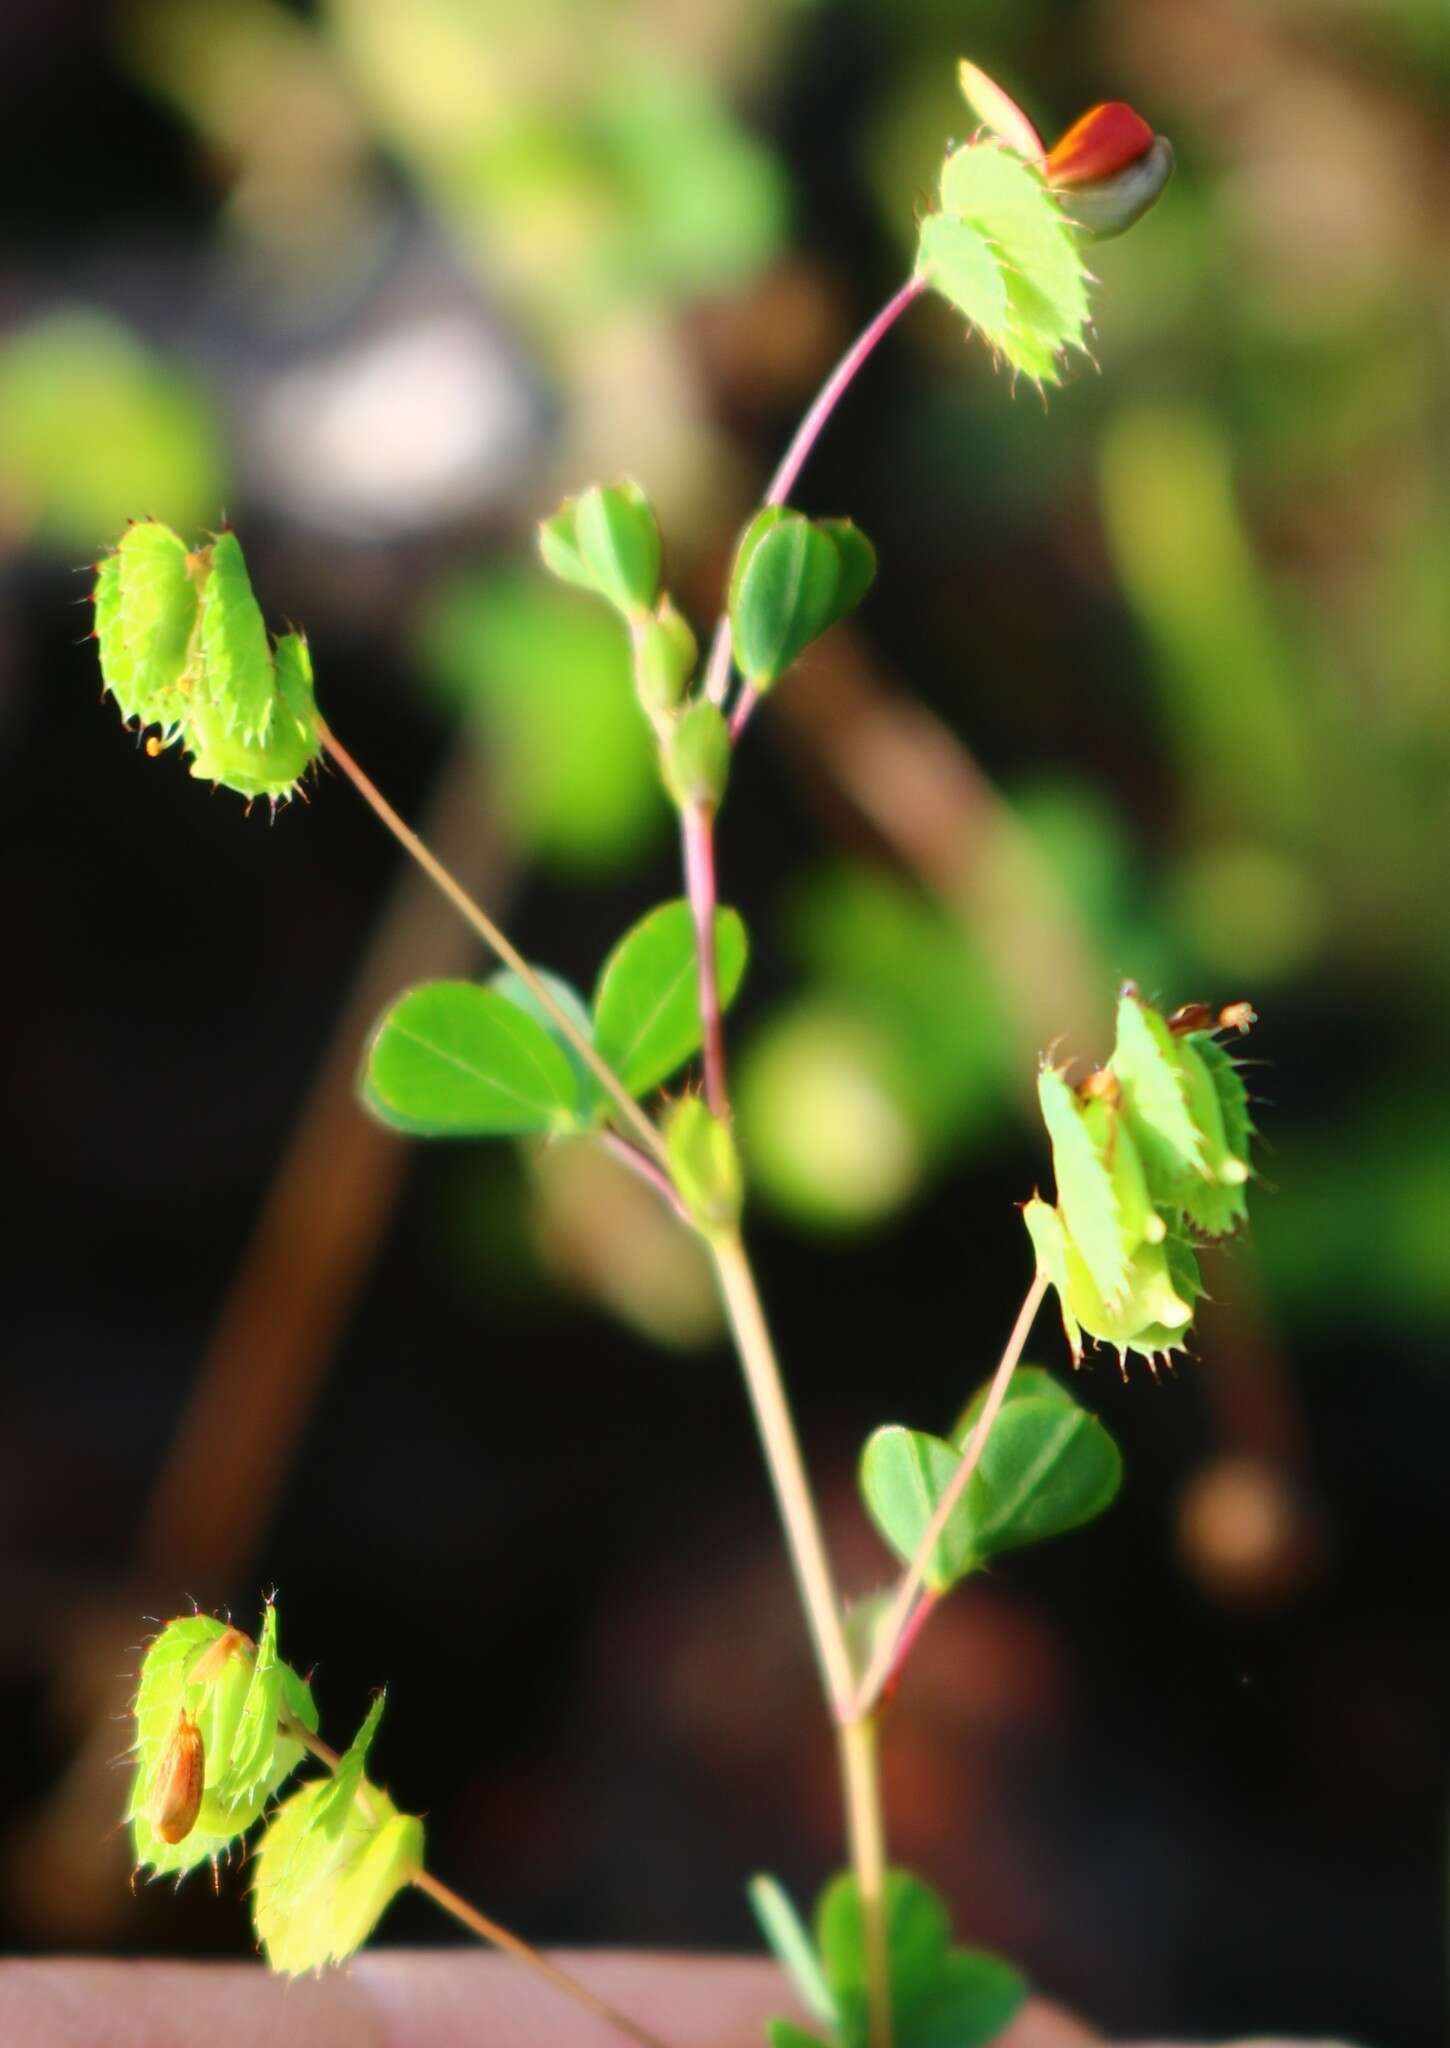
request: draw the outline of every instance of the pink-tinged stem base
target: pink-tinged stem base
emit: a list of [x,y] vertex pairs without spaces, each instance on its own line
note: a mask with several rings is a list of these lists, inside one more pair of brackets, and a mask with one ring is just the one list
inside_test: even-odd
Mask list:
[[[783,505],[836,406],[884,336],[913,302],[928,288],[926,278],[914,275],[881,309],[838,362],[805,415],[770,482],[762,502],[766,506]],[[706,672],[706,693],[711,701],[723,705],[728,690],[732,634],[727,612],[717,624]],[[746,692],[732,722],[732,737],[736,736],[750,714],[744,707],[748,699],[753,709],[754,693]]]

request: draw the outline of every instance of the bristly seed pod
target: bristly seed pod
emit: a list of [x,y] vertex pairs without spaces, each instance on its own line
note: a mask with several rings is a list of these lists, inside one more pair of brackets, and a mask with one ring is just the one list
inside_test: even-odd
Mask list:
[[205,1776],[204,1742],[197,1722],[183,1707],[157,1768],[148,1805],[146,1817],[162,1841],[173,1846],[186,1838],[195,1826],[202,1802]]

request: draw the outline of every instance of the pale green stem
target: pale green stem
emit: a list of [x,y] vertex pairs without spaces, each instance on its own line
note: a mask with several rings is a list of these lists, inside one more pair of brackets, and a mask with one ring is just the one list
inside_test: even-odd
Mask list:
[[872,2048],[890,2048],[892,2037],[889,1948],[886,1911],[886,1858],[878,1764],[878,1724],[873,1716],[867,1715],[841,1724],[840,1742],[851,1849],[861,1907],[867,1964],[869,2030]]
[[887,1933],[884,1908],[885,1846],[876,1769],[874,1724],[853,1708],[854,1674],[839,1601],[777,1359],[746,1252],[738,1235],[707,1236],[728,1318],[744,1372],[825,1690],[836,1720],[851,1853],[862,1908],[867,1958],[871,2048],[892,2048]]
[[989,1440],[1049,1283],[1047,1275],[1036,1272],[996,1369],[986,1401],[966,1453],[942,1495],[894,1595],[886,1620],[878,1633],[868,1669],[853,1700],[851,1711],[858,1715],[871,1714],[895,1666],[898,1649],[911,1620],[913,1607],[924,1582],[927,1566],[949,1518],[975,1472]]
[[851,1714],[855,1682],[838,1597],[775,1353],[747,1255],[738,1235],[724,1234],[707,1238],[735,1344],[741,1361],[827,1696],[838,1721]]
[[[523,1964],[548,1984],[644,2048],[667,2048],[660,2038],[629,2019],[532,1946],[478,1910],[421,1865],[410,1876],[409,1882],[474,1935]],[[285,1712],[279,1719],[280,1732],[302,1743],[310,1753],[335,1773],[341,1760],[338,1751]],[[357,1803],[367,1821],[375,1819],[365,1780],[356,1793]]]
[[393,836],[489,947],[517,975],[615,1103],[622,1120],[656,1159],[666,1162],[666,1150],[660,1133],[581,1029],[510,940],[408,826],[334,734],[319,719],[318,733],[322,746]]

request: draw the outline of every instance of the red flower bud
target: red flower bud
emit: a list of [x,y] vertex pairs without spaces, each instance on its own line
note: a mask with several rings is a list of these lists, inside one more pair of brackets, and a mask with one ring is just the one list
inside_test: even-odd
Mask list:
[[1085,113],[1064,135],[1047,155],[1045,169],[1049,185],[1065,189],[1114,177],[1153,149],[1155,133],[1131,107],[1121,102],[1100,104]]

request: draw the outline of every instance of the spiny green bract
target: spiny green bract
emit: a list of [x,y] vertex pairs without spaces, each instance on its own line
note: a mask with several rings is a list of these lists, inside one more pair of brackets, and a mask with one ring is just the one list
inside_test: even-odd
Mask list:
[[229,530],[191,551],[171,529],[150,519],[130,525],[115,549],[97,566],[94,621],[103,677],[127,724],[159,729],[147,747],[153,753],[180,741],[192,758],[192,774],[252,798],[287,799],[320,752],[311,660],[304,636],[292,632],[272,646],[251,587],[240,545]]
[[258,1854],[253,1903],[254,1923],[272,1969],[294,1976],[342,1961],[362,1946],[392,1900],[424,1867],[424,1829],[420,1819],[399,1813],[387,1794],[364,1777],[367,1755],[382,1712],[383,1700],[379,1695],[333,1776],[307,1784],[282,1803],[263,1837]]
[[1193,1245],[1227,1235],[1245,1219],[1251,1128],[1247,1094],[1233,1058],[1206,1028],[1184,1028],[1209,1013],[1199,1004],[1167,1021],[1128,985],[1120,996],[1115,1049],[1109,1065],[1077,1091],[1051,1065],[1043,1068],[1038,1091],[1052,1147],[1057,1189],[1056,1207],[1035,1199],[1024,1211],[1040,1267],[1057,1289],[1074,1358],[1080,1356],[1082,1336],[1152,1358],[1182,1346],[1202,1287]]
[[[312,1731],[318,1723],[308,1684],[276,1655],[276,1606],[268,1604],[257,1642],[215,1617],[201,1614],[171,1620],[149,1646],[142,1664],[134,1706],[137,1764],[128,1807],[138,1868],[179,1874],[225,1850],[259,1820],[268,1799],[304,1758],[303,1745],[279,1732],[281,1713]],[[205,1757],[202,1801],[194,1824],[179,1842],[167,1843],[152,1824],[157,1778],[182,1713],[196,1721]]]
[[1060,197],[1048,187],[1041,169],[1011,152],[990,136],[954,148],[945,158],[940,181],[940,206],[922,221],[916,271],[953,304],[980,333],[993,352],[1041,384],[1058,382],[1067,350],[1082,347],[1089,316],[1088,273]]

